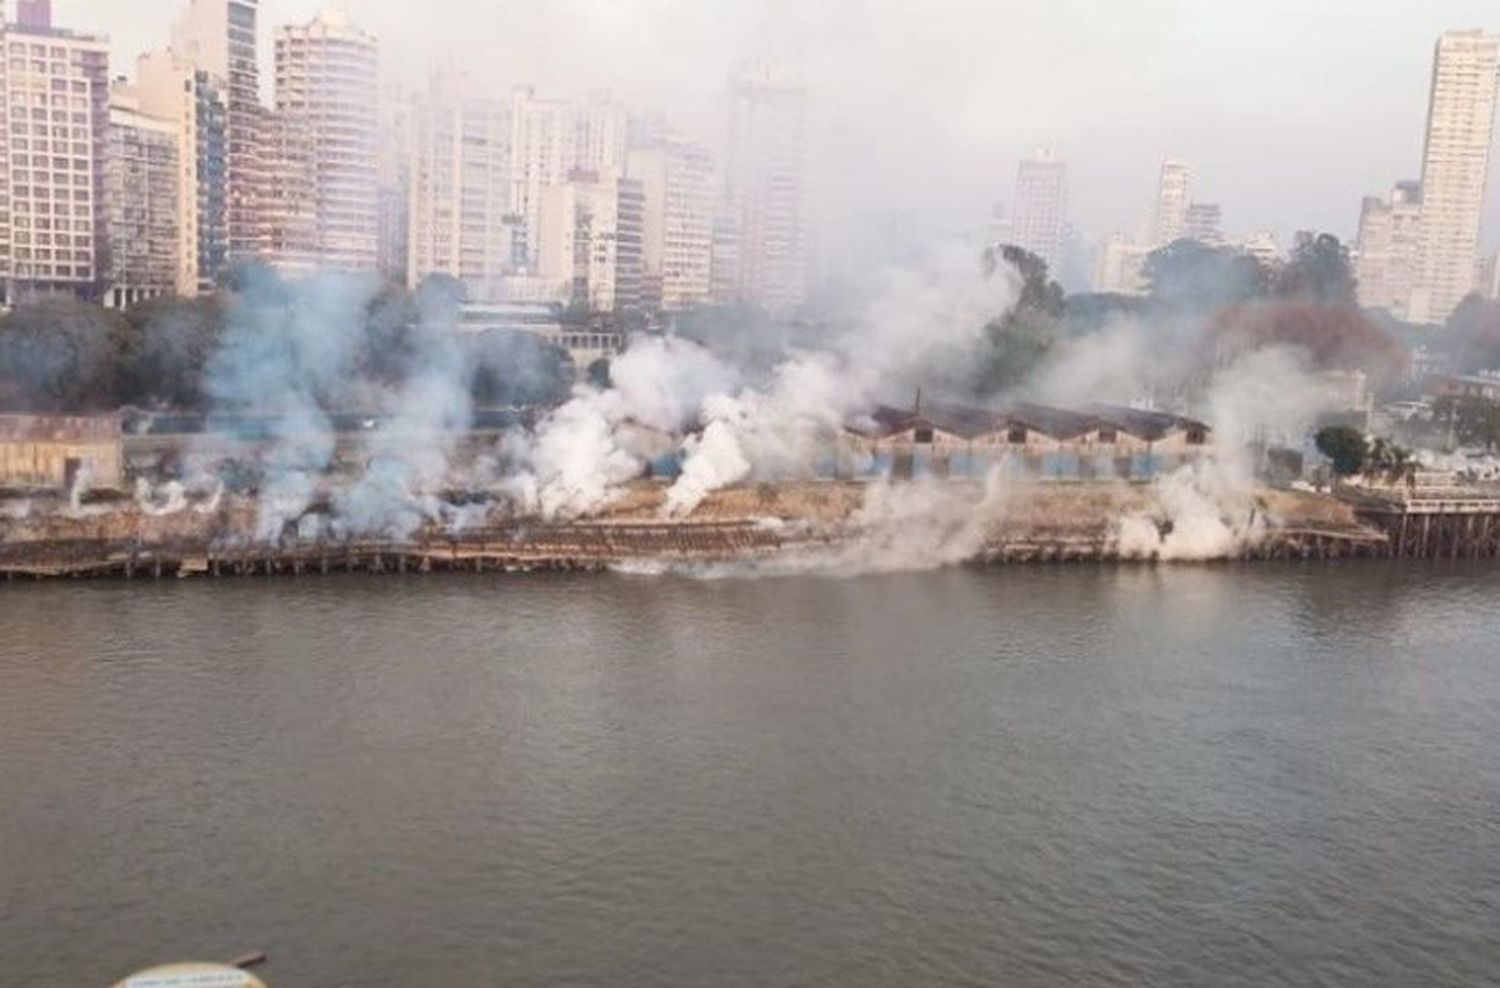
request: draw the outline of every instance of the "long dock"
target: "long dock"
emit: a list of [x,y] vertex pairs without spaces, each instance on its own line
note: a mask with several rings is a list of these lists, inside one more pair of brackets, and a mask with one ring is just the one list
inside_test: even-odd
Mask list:
[[0,547],[0,579],[220,577],[348,573],[513,572],[555,570],[598,570],[632,558],[701,558],[758,555],[784,548],[787,540],[774,530],[749,522],[697,523],[535,525],[468,533],[464,537],[274,543],[176,543],[98,542],[11,543]]

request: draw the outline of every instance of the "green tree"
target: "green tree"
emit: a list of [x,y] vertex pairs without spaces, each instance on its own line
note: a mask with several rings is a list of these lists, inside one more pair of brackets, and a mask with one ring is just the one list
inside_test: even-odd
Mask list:
[[470,369],[470,390],[476,405],[483,408],[496,408],[556,404],[566,399],[573,383],[573,367],[566,351],[527,332],[498,331],[479,334],[464,341],[464,366]]
[[1147,318],[1150,314],[1149,300],[1140,297],[1118,294],[1089,292],[1068,295],[1065,300],[1066,323],[1070,333],[1087,332],[1103,328],[1113,320],[1121,318]]
[[1376,437],[1369,445],[1364,468],[1365,475],[1376,480],[1383,480],[1392,484],[1409,481],[1415,472],[1416,464],[1410,451],[1396,443],[1383,437]]
[[1014,245],[985,251],[983,262],[987,277],[998,272],[1002,263],[1011,265],[1020,277],[1020,295],[1013,307],[987,324],[984,331],[985,342],[979,358],[976,391],[982,395],[992,394],[1020,384],[1039,366],[1056,344],[1065,307],[1062,289],[1048,277],[1047,264],[1039,257]]
[[144,302],[127,311],[128,339],[121,356],[121,401],[143,405],[198,409],[206,405],[205,378],[206,368],[220,344],[225,326],[225,309],[217,296],[204,296],[195,299],[161,298]]
[[295,296],[293,287],[266,262],[259,259],[233,262],[219,279],[220,286],[234,295],[247,297],[262,305],[283,307],[291,305]]
[[1316,449],[1331,461],[1335,474],[1342,477],[1353,476],[1360,473],[1364,468],[1369,450],[1369,446],[1365,435],[1353,427],[1336,425],[1323,428],[1315,436]]
[[1159,304],[1181,309],[1210,311],[1262,297],[1267,289],[1269,276],[1264,266],[1255,258],[1232,248],[1214,248],[1193,240],[1181,239],[1151,252],[1147,257],[1143,269],[1151,299]]
[[1463,445],[1482,445],[1491,453],[1500,445],[1500,403],[1477,396],[1461,395],[1444,395],[1433,401],[1434,419],[1447,429],[1452,437]]
[[586,376],[589,383],[600,390],[611,388],[611,360],[607,357],[600,357],[590,363],[586,370]]
[[1324,233],[1299,240],[1289,260],[1278,272],[1274,280],[1273,293],[1282,298],[1317,302],[1321,304],[1355,304],[1357,284],[1347,248],[1334,235]]
[[447,273],[434,272],[425,276],[416,288],[415,301],[425,318],[456,318],[459,308],[468,300],[467,289],[461,280]]
[[97,410],[118,407],[123,353],[129,343],[129,328],[122,314],[66,296],[49,296],[17,306],[0,321],[0,394],[9,406],[31,411],[56,412]]
[[[366,303],[364,317],[364,336],[357,359],[361,373],[368,378],[393,383],[409,372],[412,357],[417,345],[414,328],[420,318],[418,298],[398,283],[385,283]],[[427,295],[427,303],[446,313],[446,304],[433,295]]]
[[1065,310],[1065,296],[1059,284],[1050,278],[1046,261],[1038,255],[1014,245],[1003,245],[998,248],[991,247],[986,250],[983,259],[985,276],[992,276],[1002,263],[1010,264],[1020,276],[1021,291],[1015,307],[1044,314],[1054,319],[1060,319]]
[[1475,293],[1464,299],[1447,320],[1444,333],[1439,334],[1438,343],[1452,358],[1455,369],[1464,372],[1500,367],[1500,302],[1485,299]]

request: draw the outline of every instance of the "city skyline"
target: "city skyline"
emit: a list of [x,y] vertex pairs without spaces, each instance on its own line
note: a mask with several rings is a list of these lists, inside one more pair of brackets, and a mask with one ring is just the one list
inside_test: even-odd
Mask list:
[[[1137,286],[1140,253],[1186,236],[1208,244],[1240,247],[1273,259],[1305,232],[1330,232],[1366,252],[1389,253],[1369,187],[1341,197],[1357,229],[1299,219],[1289,229],[1212,194],[1240,169],[1168,153],[1160,158],[1155,197],[1132,225],[1094,228],[1079,203],[1089,164],[1050,144],[1043,158],[1022,156],[1010,193],[986,176],[987,210],[915,206],[905,196],[912,185],[957,196],[965,158],[886,178],[876,156],[838,177],[827,172],[841,135],[838,118],[815,109],[821,102],[837,108],[838,86],[826,94],[791,61],[738,60],[725,75],[719,120],[697,126],[607,88],[574,95],[591,77],[575,66],[555,88],[533,82],[510,85],[483,180],[511,188],[498,227],[486,206],[484,241],[461,246],[465,259],[433,268],[457,276],[481,249],[493,270],[479,278],[464,277],[471,290],[494,300],[615,299],[615,292],[565,286],[579,276],[557,251],[572,221],[542,222],[544,194],[563,184],[628,179],[630,155],[672,133],[696,143],[712,178],[706,190],[681,169],[669,189],[658,176],[645,213],[645,300],[661,299],[662,202],[695,199],[700,203],[674,221],[694,227],[673,249],[695,271],[734,265],[705,279],[714,299],[790,311],[814,284],[852,283],[879,258],[934,245],[942,235],[1009,240],[1040,255],[1064,288]],[[442,197],[445,184],[411,171],[408,119],[418,91],[390,69],[417,50],[403,40],[385,45],[345,0],[325,0],[307,22],[275,23],[260,0],[184,0],[166,42],[129,66],[108,67],[119,107],[170,122],[178,136],[179,208],[142,226],[115,215],[115,237],[146,227],[172,237],[176,274],[169,278],[121,268],[93,290],[132,300],[211,281],[221,263],[260,256],[284,271],[375,271],[403,281],[421,276],[404,239],[414,206],[446,227],[456,219],[474,231],[472,176],[458,176],[463,194],[450,204],[412,202],[422,189]],[[1432,52],[1421,166],[1423,190],[1417,250],[1398,272],[1390,262],[1359,262],[1373,277],[1361,295],[1421,323],[1442,323],[1470,290],[1491,285],[1495,266],[1482,234],[1493,139],[1497,61],[1495,36],[1478,29],[1442,31]],[[50,1],[17,8],[17,33],[52,24],[108,47],[105,33],[67,21]],[[470,96],[502,103],[497,77],[454,60]],[[188,65],[205,74],[203,100],[219,106],[222,125],[170,93],[202,86],[179,76]],[[37,59],[12,70],[17,87],[40,84],[62,64]],[[640,286],[641,276],[599,268],[592,277]],[[143,139],[138,128],[110,145],[128,155]],[[671,307],[704,297],[703,278]],[[887,139],[915,121],[893,116]],[[227,250],[214,257],[220,224],[227,232]],[[637,165],[661,177],[661,166],[637,155]],[[111,245],[102,239],[97,264],[105,270]],[[873,180],[880,193],[861,200],[861,188]],[[215,151],[213,128],[222,126],[222,151]],[[1391,295],[1405,277],[1407,298]],[[984,215],[1001,219],[987,234]],[[621,191],[620,210],[637,193]]]
[[[526,82],[572,98],[605,85],[632,105],[663,110],[722,152],[724,77],[734,61],[765,56],[789,61],[817,95],[809,110],[821,136],[812,164],[819,175],[848,175],[853,161],[861,164],[853,180],[834,184],[819,207],[836,230],[883,194],[898,208],[915,209],[945,228],[1007,196],[1015,166],[1037,145],[1053,146],[1070,165],[1072,218],[1082,232],[1102,241],[1112,229],[1134,230],[1163,157],[1193,162],[1203,199],[1221,204],[1229,228],[1276,229],[1284,242],[1299,228],[1326,229],[1352,241],[1362,196],[1387,187],[1421,152],[1432,39],[1445,31],[1473,27],[1497,30],[1492,6],[1467,0],[1412,6],[1391,4],[1387,16],[1369,18],[1369,5],[1325,4],[1309,11],[1291,0],[1240,10],[1206,10],[1162,1],[1128,12],[1097,11],[1083,4],[1021,3],[1004,19],[967,0],[942,4],[946,18],[889,10],[851,18],[838,3],[810,11],[779,3],[687,5],[666,0],[613,4],[575,0],[541,10],[450,0],[438,4],[449,16],[415,19],[367,0],[349,0],[347,7],[382,43],[402,83],[415,87],[438,56],[489,69],[499,87]],[[111,33],[117,66],[158,41],[173,15],[171,3],[139,14],[99,0],[57,0],[58,18]],[[307,21],[323,6],[318,0],[261,0],[262,34],[281,23]],[[1481,239],[1488,251],[1500,240],[1500,205],[1490,198]],[[908,175],[941,173],[942,182],[916,182]],[[935,50],[963,56],[929,62]],[[1348,29],[1363,16],[1373,31]]]

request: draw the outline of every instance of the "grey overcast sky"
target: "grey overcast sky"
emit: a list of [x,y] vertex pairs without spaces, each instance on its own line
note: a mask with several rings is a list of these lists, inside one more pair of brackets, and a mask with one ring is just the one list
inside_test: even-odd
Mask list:
[[[1500,32],[1500,4],[1493,0],[734,0],[345,0],[357,20],[382,39],[393,79],[415,81],[436,58],[462,63],[498,86],[527,80],[566,96],[604,87],[642,108],[657,108],[714,143],[721,141],[723,88],[728,66],[739,58],[769,56],[788,62],[807,77],[816,104],[824,192],[840,216],[889,208],[959,226],[1010,195],[1017,159],[1039,145],[1054,147],[1069,161],[1073,221],[1089,236],[1133,228],[1148,208],[1161,157],[1184,158],[1195,170],[1194,198],[1221,203],[1229,232],[1315,228],[1352,236],[1361,196],[1418,173],[1433,42],[1443,30],[1476,27]],[[121,72],[142,49],[166,43],[169,26],[186,0],[54,0],[59,24],[110,32]],[[265,44],[274,25],[311,18],[324,0],[261,0]],[[1486,240],[1500,235],[1500,190],[1492,189]]]

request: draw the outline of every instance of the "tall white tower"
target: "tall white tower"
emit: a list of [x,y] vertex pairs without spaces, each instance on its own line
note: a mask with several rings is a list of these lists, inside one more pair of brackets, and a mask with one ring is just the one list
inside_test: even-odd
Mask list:
[[258,0],[192,0],[172,30],[171,49],[174,56],[207,73],[210,81],[222,92],[225,105],[225,167],[227,241],[230,258],[251,258],[264,252],[267,246],[263,203],[271,180],[266,113],[259,94],[258,27]]
[[1165,246],[1185,235],[1190,204],[1190,172],[1185,162],[1169,159],[1164,161],[1161,168],[1157,200],[1152,232],[1153,247]]
[[1011,224],[1011,240],[1018,246],[1040,257],[1047,263],[1051,277],[1057,278],[1062,261],[1066,229],[1067,196],[1066,163],[1057,155],[1048,149],[1039,149],[1032,157],[1022,161],[1018,168]]
[[271,257],[278,266],[292,270],[318,268],[371,272],[377,268],[379,233],[378,132],[379,128],[378,46],[374,38],[356,27],[337,7],[326,10],[307,25],[281,27],[276,38],[276,182],[273,196]]
[[1474,289],[1479,234],[1494,121],[1497,85],[1500,81],[1500,39],[1476,30],[1445,33],[1436,44],[1421,181],[1422,200],[1419,269],[1409,317],[1419,323],[1443,323],[1464,297]]
[[730,79],[730,125],[726,192],[738,231],[738,297],[773,311],[795,308],[806,298],[808,255],[804,167],[806,91],[800,83],[775,66],[757,63],[738,66]]

